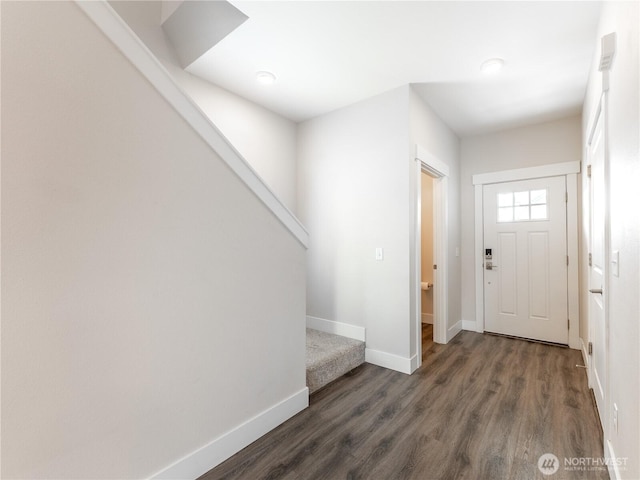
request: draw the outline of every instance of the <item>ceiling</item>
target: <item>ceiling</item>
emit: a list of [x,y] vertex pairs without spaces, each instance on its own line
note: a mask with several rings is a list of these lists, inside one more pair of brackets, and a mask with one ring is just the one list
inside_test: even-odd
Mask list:
[[[409,83],[443,120],[460,136],[465,136],[554,119],[580,112],[596,41],[601,2],[439,1],[230,1],[234,6],[250,18],[189,66],[187,70],[297,122],[312,118]],[[502,71],[490,76],[480,72],[481,62],[493,57],[503,58],[505,63]],[[277,78],[274,84],[266,86],[255,82],[256,72],[264,70],[274,73]]]

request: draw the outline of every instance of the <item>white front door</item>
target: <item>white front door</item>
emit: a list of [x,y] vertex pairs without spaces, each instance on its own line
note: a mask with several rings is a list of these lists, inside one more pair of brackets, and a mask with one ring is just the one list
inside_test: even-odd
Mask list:
[[566,180],[564,176],[528,180],[485,185],[483,189],[484,261],[484,281],[485,331],[568,345],[568,333],[566,201]]
[[605,415],[604,403],[606,388],[606,330],[604,301],[606,293],[604,289],[605,255],[605,199],[604,166],[604,144],[602,124],[602,114],[597,119],[591,142],[588,146],[588,157],[591,166],[590,187],[590,251],[589,294],[589,337],[592,347],[592,353],[590,365],[590,385],[593,389],[601,420]]

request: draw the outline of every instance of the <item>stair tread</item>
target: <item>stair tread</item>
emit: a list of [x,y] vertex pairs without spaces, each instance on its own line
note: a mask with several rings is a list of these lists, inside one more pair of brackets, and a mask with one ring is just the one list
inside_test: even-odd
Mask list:
[[364,342],[307,328],[306,353],[307,384],[311,392],[316,390],[336,379],[363,363],[365,346]]

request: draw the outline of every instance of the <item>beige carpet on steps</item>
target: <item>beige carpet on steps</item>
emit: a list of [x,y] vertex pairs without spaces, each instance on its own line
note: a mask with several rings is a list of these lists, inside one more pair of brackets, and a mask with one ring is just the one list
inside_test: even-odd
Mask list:
[[307,385],[311,393],[322,387],[365,362],[365,343],[360,341],[307,328],[306,339],[306,373]]

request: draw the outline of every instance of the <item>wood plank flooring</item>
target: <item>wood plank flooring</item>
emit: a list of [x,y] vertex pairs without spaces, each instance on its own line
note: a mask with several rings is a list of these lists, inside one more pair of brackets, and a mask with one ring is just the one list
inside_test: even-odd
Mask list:
[[434,342],[433,341],[433,324],[428,324],[422,323],[422,358],[423,364],[426,360],[426,358],[431,346]]
[[[201,477],[205,480],[222,479],[381,479],[499,480],[504,479],[609,479],[605,470],[565,470],[565,458],[602,457],[602,437],[584,370],[574,367],[583,361],[578,351],[524,341],[463,331],[447,345],[434,344],[423,328],[425,342],[422,367],[411,376],[366,364],[310,396],[310,407]],[[545,477],[537,467],[538,458],[545,453],[554,453],[561,465],[555,474]]]

